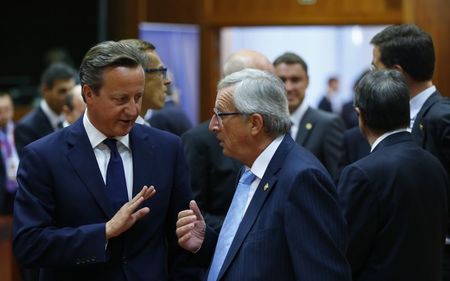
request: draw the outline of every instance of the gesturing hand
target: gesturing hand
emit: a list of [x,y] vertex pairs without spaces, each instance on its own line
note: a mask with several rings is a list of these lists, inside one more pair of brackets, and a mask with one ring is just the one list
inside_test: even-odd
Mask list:
[[191,252],[197,252],[200,248],[204,240],[205,236],[205,231],[206,225],[203,217],[195,201],[193,199],[190,203],[190,209],[179,212],[177,221],[176,226],[176,233],[178,238],[178,242],[181,247]]
[[134,225],[136,221],[140,219],[149,213],[150,209],[147,207],[142,208],[136,211],[136,210],[143,201],[153,196],[156,192],[153,186],[148,187],[144,186],[140,192],[131,200],[123,205],[119,210],[113,217],[113,218],[106,223],[106,236],[107,240],[114,237],[118,236],[129,229]]

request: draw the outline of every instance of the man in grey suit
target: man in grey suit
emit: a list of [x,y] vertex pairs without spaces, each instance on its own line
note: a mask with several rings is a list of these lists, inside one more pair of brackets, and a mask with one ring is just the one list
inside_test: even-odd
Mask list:
[[309,150],[318,158],[327,169],[333,178],[337,179],[338,171],[338,163],[341,155],[343,134],[345,126],[342,120],[339,116],[317,109],[312,108],[303,102],[309,82],[308,69],[306,62],[299,56],[295,53],[287,52],[275,59],[274,64],[276,74],[284,83],[286,89],[289,106],[289,110],[292,124],[291,129],[291,136],[295,141]]

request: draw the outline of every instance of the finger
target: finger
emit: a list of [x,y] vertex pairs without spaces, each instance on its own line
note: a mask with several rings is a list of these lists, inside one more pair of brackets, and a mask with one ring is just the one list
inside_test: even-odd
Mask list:
[[184,249],[183,244],[184,244],[193,236],[189,233],[188,233],[184,235],[180,237],[179,237],[178,241],[179,245],[183,247]]
[[177,227],[176,230],[176,234],[179,238],[188,234],[190,235],[191,230],[194,228],[194,224],[191,224],[180,227]]
[[128,203],[128,208],[127,208],[130,213],[133,213],[139,206],[144,200],[144,199],[141,195],[141,197],[136,198],[136,200],[128,202],[127,205]]
[[137,220],[138,220],[147,215],[150,211],[151,210],[147,207],[143,207],[145,208],[142,208],[138,210],[134,213],[133,212],[133,217]]
[[194,215],[189,216],[185,217],[184,217],[177,220],[176,225],[178,227],[180,227],[186,225],[190,223],[194,223],[197,219],[198,218]]
[[142,196],[143,196],[145,200],[146,200],[151,197],[156,193],[156,188],[155,190],[154,186],[150,186],[143,194]]
[[199,208],[195,201],[196,200],[191,200],[190,203],[190,208],[194,213],[197,217],[198,220],[203,220],[203,217]]
[[139,193],[135,195],[132,199],[132,200],[129,201],[129,203],[133,203],[139,199],[141,197],[143,197],[143,195],[148,188],[147,186],[144,186]]

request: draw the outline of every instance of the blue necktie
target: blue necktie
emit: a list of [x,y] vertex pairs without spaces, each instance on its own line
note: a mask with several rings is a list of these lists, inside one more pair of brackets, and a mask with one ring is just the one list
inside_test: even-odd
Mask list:
[[247,201],[250,186],[256,176],[248,169],[241,177],[230,206],[221,229],[209,273],[207,281],[216,281],[224,261],[244,214],[244,212]]
[[107,169],[106,176],[106,185],[107,193],[109,197],[113,207],[114,213],[118,211],[128,200],[128,195],[123,164],[119,153],[117,147],[117,140],[112,138],[108,138],[103,141],[109,148],[111,153],[110,158]]

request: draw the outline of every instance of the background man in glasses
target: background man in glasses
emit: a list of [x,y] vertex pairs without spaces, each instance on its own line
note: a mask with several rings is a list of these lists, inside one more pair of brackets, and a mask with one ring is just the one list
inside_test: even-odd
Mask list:
[[145,87],[144,94],[142,98],[142,104],[140,112],[140,116],[136,119],[136,123],[141,124],[147,124],[151,114],[151,110],[156,110],[160,109],[164,106],[166,94],[168,87],[171,83],[171,81],[167,75],[167,70],[156,51],[156,47],[152,43],[139,39],[127,39],[119,41],[129,45],[143,52],[148,56],[149,62],[145,69]]
[[211,265],[208,271],[208,281],[249,280],[324,280],[351,280],[350,270],[344,256],[346,247],[347,233],[345,221],[336,199],[336,189],[328,172],[312,154],[304,148],[296,144],[289,134],[290,122],[287,97],[282,81],[272,74],[252,69],[245,69],[225,77],[219,82],[214,114],[208,127],[215,133],[224,154],[242,162],[245,166],[241,171],[242,175],[219,235],[207,226],[195,201],[191,201],[190,210],[179,212],[177,224],[178,241],[183,248],[196,253],[201,261]]

